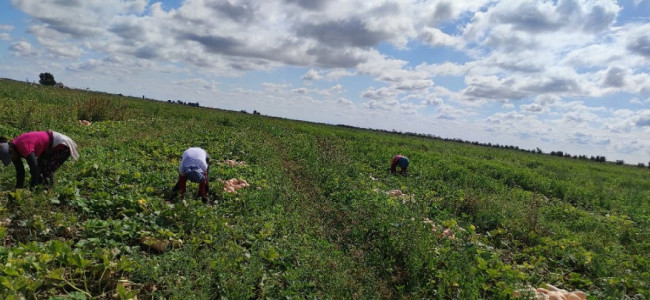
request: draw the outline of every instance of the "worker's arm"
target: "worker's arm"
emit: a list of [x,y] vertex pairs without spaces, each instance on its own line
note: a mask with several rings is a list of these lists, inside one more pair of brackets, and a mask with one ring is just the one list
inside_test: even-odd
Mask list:
[[34,152],[33,152],[26,158],[30,171],[31,177],[30,182],[30,186],[35,186],[41,183],[41,178],[40,169],[37,162],[37,159]]
[[398,164],[396,160],[393,160],[390,167],[390,172],[393,174],[397,173],[396,172],[396,168]]
[[14,165],[16,172],[16,188],[23,188],[24,186],[25,172],[23,164],[20,158],[18,157],[14,159],[13,158],[12,162]]

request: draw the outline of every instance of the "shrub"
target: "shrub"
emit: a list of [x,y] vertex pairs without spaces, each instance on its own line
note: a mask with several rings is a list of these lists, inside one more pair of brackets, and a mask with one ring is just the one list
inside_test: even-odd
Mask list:
[[126,119],[128,109],[127,105],[117,102],[119,101],[93,97],[85,101],[80,101],[76,103],[77,117],[80,120],[87,120],[92,122],[110,120],[122,120]]
[[52,86],[56,85],[56,82],[53,75],[50,73],[46,73],[48,72],[44,73],[40,73],[39,76],[39,82],[41,85]]

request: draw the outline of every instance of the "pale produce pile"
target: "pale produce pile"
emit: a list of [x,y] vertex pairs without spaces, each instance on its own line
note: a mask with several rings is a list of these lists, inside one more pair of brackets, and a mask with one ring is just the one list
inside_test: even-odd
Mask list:
[[143,246],[147,247],[157,253],[162,253],[166,251],[168,244],[166,241],[154,238],[152,237],[145,236],[141,237],[140,241]]
[[540,288],[542,287],[536,289],[532,286],[525,289],[515,291],[513,295],[514,298],[527,297],[533,297],[534,299],[545,300],[584,300],[587,298],[587,294],[583,292],[578,290],[569,292],[568,290],[561,289],[549,284],[545,284],[545,288]]
[[140,240],[141,245],[151,250],[156,253],[160,254],[165,252],[168,247],[174,248],[178,248],[183,245],[183,241],[179,239],[173,239],[165,240],[152,237],[148,236],[143,236]]
[[230,193],[237,193],[236,190],[244,188],[250,186],[250,185],[246,180],[242,179],[239,179],[233,178],[224,182],[224,191]]
[[245,166],[246,164],[246,162],[244,161],[238,161],[227,159],[229,160],[225,160],[220,164],[226,164],[231,166],[232,167],[241,166]]
[[455,239],[455,235],[454,234],[449,228],[445,228],[441,226],[437,225],[431,220],[427,218],[423,219],[423,223],[428,224],[431,226],[432,230],[433,233],[437,234],[438,238],[448,238],[453,240]]
[[413,195],[411,194],[406,194],[402,192],[402,191],[398,189],[393,189],[395,190],[388,191],[387,193],[389,196],[396,197],[401,199],[403,204],[405,204],[409,202],[411,202],[415,203],[415,200]]
[[79,123],[84,126],[88,126],[91,125],[91,122],[86,120],[79,120]]

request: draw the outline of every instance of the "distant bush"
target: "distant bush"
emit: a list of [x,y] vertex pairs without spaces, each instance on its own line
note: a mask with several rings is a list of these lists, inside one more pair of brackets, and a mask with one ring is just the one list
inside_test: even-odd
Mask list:
[[54,76],[50,73],[46,73],[48,72],[44,73],[40,73],[39,76],[40,79],[39,82],[41,85],[52,86],[56,85],[56,81],[54,80]]
[[127,105],[119,103],[118,101],[101,98],[97,98],[93,97],[85,101],[80,101],[75,104],[77,112],[77,118],[80,120],[87,120],[93,122],[109,120],[125,120],[128,110]]

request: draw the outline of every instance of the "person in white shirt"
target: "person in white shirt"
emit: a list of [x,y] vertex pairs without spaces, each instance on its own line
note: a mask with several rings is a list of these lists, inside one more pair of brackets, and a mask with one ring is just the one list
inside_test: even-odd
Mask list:
[[193,147],[186,150],[183,154],[181,163],[179,169],[179,177],[177,182],[172,191],[172,198],[169,200],[173,202],[180,191],[181,195],[184,196],[186,192],[186,185],[187,179],[200,185],[196,196],[201,198],[204,203],[208,202],[207,195],[209,191],[208,182],[208,171],[210,163],[210,158],[204,149],[197,147]]

